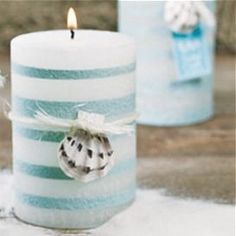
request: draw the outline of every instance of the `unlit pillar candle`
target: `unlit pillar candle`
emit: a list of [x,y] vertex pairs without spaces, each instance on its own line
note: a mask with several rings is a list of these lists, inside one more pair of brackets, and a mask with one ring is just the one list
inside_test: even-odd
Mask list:
[[[203,121],[212,116],[213,112],[213,75],[202,77],[197,79],[184,82],[178,81],[175,71],[175,63],[172,52],[171,33],[166,22],[164,20],[164,7],[165,1],[127,1],[119,0],[119,28],[121,32],[126,33],[135,38],[138,44],[137,63],[137,111],[141,114],[138,121],[142,124],[166,126],[186,125]],[[214,33],[214,28],[208,28],[203,31],[208,41],[212,56],[211,63],[213,63]],[[205,3],[213,11],[215,1]]]

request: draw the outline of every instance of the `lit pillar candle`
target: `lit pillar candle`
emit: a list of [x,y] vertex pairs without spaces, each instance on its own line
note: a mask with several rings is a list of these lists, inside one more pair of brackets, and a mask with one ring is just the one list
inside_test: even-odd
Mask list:
[[[161,126],[167,126],[186,125],[203,121],[212,116],[213,112],[213,76],[212,74],[195,79],[183,82],[177,80],[176,67],[172,51],[171,33],[165,18],[165,7],[166,1],[125,1],[119,0],[119,28],[120,32],[128,34],[136,39],[138,44],[137,61],[137,111],[141,114],[138,123]],[[206,36],[209,44],[212,49],[214,48],[214,28],[210,28],[205,31]],[[206,1],[207,6],[213,11],[215,1]],[[211,53],[213,58],[213,49]],[[212,59],[210,63],[214,63]]]
[[[79,110],[96,113],[104,115],[106,120],[112,121],[125,116],[135,111],[135,49],[134,42],[128,37],[118,33],[92,30],[75,30],[72,38],[68,30],[38,32],[18,36],[11,41],[12,81],[12,111],[16,116],[33,118],[36,111],[43,110],[51,116],[66,119],[75,119]],[[135,162],[136,158],[135,135],[113,135],[109,136],[114,152],[115,163],[108,175],[88,183],[84,183],[67,177],[59,167],[57,156],[58,146],[65,134],[54,130],[46,130],[42,127],[27,125],[13,121],[13,155],[14,163],[15,199],[14,209],[16,216],[24,221],[38,225],[57,228],[90,228],[95,227],[105,222],[115,214],[127,206],[133,201],[135,194]]]

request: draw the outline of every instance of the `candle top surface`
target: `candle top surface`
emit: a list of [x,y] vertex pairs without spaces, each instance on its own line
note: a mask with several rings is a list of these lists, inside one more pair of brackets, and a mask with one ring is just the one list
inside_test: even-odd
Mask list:
[[75,30],[75,38],[73,39],[70,38],[70,30],[52,30],[50,31],[45,31],[29,33],[20,35],[16,37],[12,40],[12,46],[16,46],[25,47],[28,49],[33,48],[39,48],[51,50],[55,49],[58,50],[64,50],[86,49],[90,48],[92,49],[107,48],[111,48],[126,47],[130,45],[134,45],[134,40],[130,37],[120,33],[108,31],[92,30]]

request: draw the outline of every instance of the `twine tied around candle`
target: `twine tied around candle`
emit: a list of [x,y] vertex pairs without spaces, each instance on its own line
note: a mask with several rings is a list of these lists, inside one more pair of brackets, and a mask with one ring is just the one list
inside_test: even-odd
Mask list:
[[131,134],[134,130],[133,126],[129,124],[135,121],[138,117],[137,113],[130,114],[114,121],[109,122],[105,122],[104,117],[105,116],[94,113],[91,113],[83,111],[78,112],[78,118],[73,120],[71,119],[64,119],[52,116],[48,114],[43,110],[37,111],[35,113],[34,118],[19,116],[13,113],[10,109],[9,103],[5,102],[4,109],[4,114],[9,120],[29,125],[37,126],[50,129],[60,130],[72,132],[78,130],[83,130],[93,134],[108,133],[117,135],[124,134]]

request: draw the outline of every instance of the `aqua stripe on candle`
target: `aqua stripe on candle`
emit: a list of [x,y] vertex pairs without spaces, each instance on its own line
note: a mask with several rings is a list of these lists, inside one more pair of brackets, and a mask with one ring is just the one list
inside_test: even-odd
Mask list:
[[47,79],[64,80],[64,79],[68,80],[89,79],[98,79],[117,76],[130,73],[135,71],[135,63],[132,63],[125,65],[115,67],[103,68],[94,69],[78,70],[64,70],[46,69],[34,67],[31,67],[15,63],[12,63],[12,72],[23,76],[32,77],[38,79]]
[[137,187],[133,183],[127,190],[115,194],[96,197],[86,198],[65,198],[47,197],[23,193],[16,189],[16,196],[18,200],[24,204],[39,208],[51,209],[68,210],[79,210],[96,209],[100,209],[118,206],[130,202],[134,199],[135,195],[135,188]]
[[63,171],[60,168],[56,167],[51,167],[40,165],[36,165],[25,162],[24,161],[18,160],[15,157],[14,159],[14,170],[18,171],[25,174],[36,177],[48,179],[63,180],[73,180],[73,179],[65,175]]
[[[62,170],[58,167],[52,167],[40,165],[37,165],[22,161],[16,158],[14,158],[14,170],[18,171],[25,174],[36,177],[48,179],[63,180],[75,180],[65,175]],[[130,158],[119,162],[115,164],[116,165],[112,168],[108,174],[108,176],[111,175],[118,175],[125,172],[129,171],[133,171],[134,168],[135,170],[136,163],[136,159],[134,158]]]
[[102,114],[106,116],[106,118],[111,118],[123,115],[129,113],[133,112],[135,108],[135,94],[130,94],[130,95],[119,98],[110,99],[94,101],[84,102],[65,102],[38,100],[28,99],[21,97],[13,96],[12,100],[12,104],[13,108],[15,114],[22,116],[30,117],[34,117],[36,111],[43,110],[50,115],[61,118],[68,119],[75,119],[77,116],[77,112],[80,110]]

